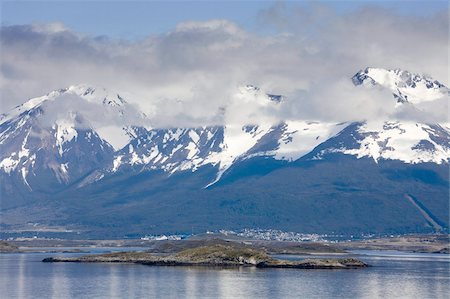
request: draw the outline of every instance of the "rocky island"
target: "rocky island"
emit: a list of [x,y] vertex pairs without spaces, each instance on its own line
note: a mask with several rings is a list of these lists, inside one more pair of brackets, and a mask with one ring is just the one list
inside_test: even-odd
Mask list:
[[222,266],[226,267],[235,266],[251,266],[259,268],[287,268],[310,269],[341,269],[360,268],[367,267],[367,264],[359,260],[353,258],[331,259],[309,259],[298,261],[292,261],[276,259],[272,257],[262,250],[245,247],[238,247],[222,245],[214,245],[187,249],[174,254],[164,255],[157,255],[146,252],[123,252],[80,256],[82,257],[51,257],[43,259],[43,262],[67,262],[90,263],[135,263],[154,266]]

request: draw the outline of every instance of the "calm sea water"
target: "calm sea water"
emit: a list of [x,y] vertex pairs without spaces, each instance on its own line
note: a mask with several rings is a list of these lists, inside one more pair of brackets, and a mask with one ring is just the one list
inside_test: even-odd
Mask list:
[[[195,267],[157,267],[129,264],[89,264],[67,263],[41,263],[44,257],[60,255],[71,256],[80,254],[54,254],[44,253],[4,254],[0,255],[0,298],[260,298],[444,298],[449,298],[450,290],[450,259],[448,255],[428,254],[413,254],[384,251],[359,251],[357,257],[374,266],[366,269],[344,270],[257,269],[252,268],[218,269]],[[291,259],[304,258],[301,256],[290,256]],[[96,249],[95,251],[108,251],[112,249]]]

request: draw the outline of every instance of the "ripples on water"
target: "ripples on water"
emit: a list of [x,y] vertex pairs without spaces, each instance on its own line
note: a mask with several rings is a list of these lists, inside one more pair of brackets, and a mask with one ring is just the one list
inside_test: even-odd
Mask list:
[[[89,264],[67,263],[41,263],[43,257],[58,255],[80,255],[78,254],[52,254],[46,253],[4,254],[0,255],[0,298],[225,298],[372,298],[449,298],[450,288],[449,268],[450,260],[448,255],[410,254],[386,251],[362,251],[354,253],[365,254],[358,257],[374,266],[366,269],[338,270],[261,269],[249,268],[223,269],[198,267],[155,267],[131,264]],[[305,258],[303,256],[290,256],[291,259]]]

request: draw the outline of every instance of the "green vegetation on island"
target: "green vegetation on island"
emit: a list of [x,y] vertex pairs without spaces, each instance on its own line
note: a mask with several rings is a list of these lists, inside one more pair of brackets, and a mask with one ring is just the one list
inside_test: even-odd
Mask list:
[[184,250],[175,254],[165,255],[156,255],[145,252],[124,252],[93,255],[89,255],[78,257],[51,257],[43,259],[43,262],[67,262],[90,263],[98,262],[101,263],[135,263],[156,266],[253,266],[259,268],[288,268],[311,269],[343,269],[367,267],[368,265],[363,262],[353,258],[335,259],[310,259],[298,261],[291,261],[276,259],[268,255],[265,251],[254,248],[219,245],[214,245],[210,246],[203,246]]

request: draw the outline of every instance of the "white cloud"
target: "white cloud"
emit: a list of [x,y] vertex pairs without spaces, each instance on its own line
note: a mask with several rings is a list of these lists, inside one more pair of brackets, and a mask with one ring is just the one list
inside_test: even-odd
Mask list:
[[60,22],[54,22],[50,23],[35,23],[31,25],[33,31],[43,33],[59,33],[67,31],[70,31],[70,29]]
[[[156,126],[200,125],[213,124],[251,118],[260,121],[300,118],[343,121],[368,118],[378,118],[393,114],[395,102],[386,92],[353,87],[350,78],[357,71],[368,66],[405,69],[412,72],[428,74],[448,86],[448,14],[444,12],[428,17],[401,16],[384,9],[369,7],[343,15],[323,5],[312,5],[307,8],[298,6],[288,7],[278,4],[260,13],[259,22],[275,31],[267,35],[248,32],[228,20],[189,21],[178,24],[173,31],[134,42],[87,36],[71,31],[62,24],[49,24],[14,26],[4,26],[1,30],[1,113],[29,98],[41,95],[53,90],[84,82],[88,84],[132,93],[135,103],[152,115],[152,124]],[[238,95],[238,86],[253,84],[270,93],[287,95],[285,103],[274,108],[255,103],[241,103]],[[431,118],[441,118],[442,114],[434,116],[435,107],[427,110]],[[414,113],[404,113],[403,117],[415,117]]]

